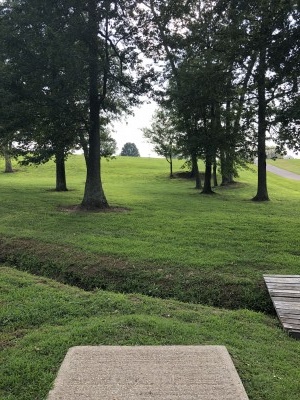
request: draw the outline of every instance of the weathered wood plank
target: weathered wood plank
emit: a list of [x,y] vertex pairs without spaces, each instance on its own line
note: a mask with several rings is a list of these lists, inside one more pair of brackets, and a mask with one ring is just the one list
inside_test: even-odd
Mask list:
[[298,325],[295,326],[294,324],[282,323],[282,324],[284,328],[285,329],[289,331],[292,330],[297,332],[298,330],[300,334],[300,326]]
[[[272,298],[276,301],[280,302],[280,301],[284,302],[288,301],[286,299],[286,297],[279,296],[275,296]],[[289,301],[287,302],[292,302],[299,303],[300,305],[300,303],[299,299],[295,298],[289,298]]]
[[264,275],[264,279],[281,278],[281,279],[284,278],[300,278],[300,275]]
[[[277,292],[284,293],[285,295],[294,294],[299,295],[300,293],[300,289],[299,291],[296,287],[293,289],[286,289],[278,287],[276,288],[269,288],[269,292],[271,292],[275,294]],[[278,295],[281,296],[281,295],[282,294]]]
[[296,326],[300,327],[300,320],[287,318],[283,317],[282,319],[281,317],[281,321],[285,324],[293,325],[295,328]]
[[[281,315],[300,315],[300,310],[286,309],[278,309],[278,311],[280,314]],[[298,318],[300,318],[299,316]]]
[[269,290],[270,295],[272,295],[274,297],[284,297],[295,298],[300,299],[300,292],[294,291],[286,291],[277,289],[275,290]]
[[277,275],[267,275],[263,277],[270,295],[278,317],[285,330],[287,330],[290,335],[300,340],[300,275],[283,276]]
[[274,278],[272,279],[266,280],[267,283],[285,283],[283,284],[287,283],[291,284],[296,283],[300,283],[300,278],[286,278],[282,279],[278,278]]
[[277,288],[289,290],[294,290],[298,288],[298,284],[282,284],[282,285],[277,283],[273,284],[274,283],[268,283],[268,287],[271,289],[277,289]]
[[277,282],[273,283],[269,282],[268,285],[269,288],[278,288],[278,287],[282,288],[291,289],[298,288],[298,284],[296,283],[275,283]]
[[283,309],[276,309],[278,315],[283,315],[281,316],[290,315],[297,315],[293,309],[291,307],[288,311],[288,312],[286,311],[282,313],[281,310]]

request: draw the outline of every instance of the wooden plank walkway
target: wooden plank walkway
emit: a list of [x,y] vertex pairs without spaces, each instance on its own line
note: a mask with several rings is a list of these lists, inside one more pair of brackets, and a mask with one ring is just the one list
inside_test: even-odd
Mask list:
[[300,340],[300,275],[264,275],[264,279],[276,311],[279,319],[282,324],[284,329],[293,337]]

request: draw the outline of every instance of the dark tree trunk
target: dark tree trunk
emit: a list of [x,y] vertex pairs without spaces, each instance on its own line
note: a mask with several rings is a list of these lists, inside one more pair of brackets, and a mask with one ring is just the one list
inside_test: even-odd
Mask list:
[[225,186],[234,183],[233,164],[233,156],[230,151],[226,152],[222,151],[220,156],[221,170],[222,179],[221,186]]
[[222,151],[220,153],[221,174],[222,177],[221,186],[225,186],[229,183],[229,179],[227,170],[226,165],[226,158],[225,153],[226,152]]
[[192,166],[191,177],[195,178],[195,189],[201,189],[201,180],[198,165],[198,160],[196,155],[192,154],[191,158]]
[[174,178],[173,171],[173,157],[171,152],[169,155],[169,159],[166,160],[169,162],[170,170],[170,179]]
[[88,154],[89,156],[88,144],[83,134],[81,132],[79,136],[80,140],[80,143],[82,147],[84,155],[84,156],[86,167],[87,169],[88,161]]
[[[87,171],[84,196],[81,205],[85,208],[89,209],[98,208],[107,208],[108,204],[104,192],[101,179],[100,150],[100,119],[99,115],[100,111],[100,97],[98,91],[98,34],[97,11],[97,0],[89,0],[88,3],[89,27],[89,109],[89,118],[90,122],[89,133],[89,152],[87,162]],[[103,88],[102,102],[105,96],[105,89]],[[105,75],[103,84],[105,87],[107,77]]]
[[206,132],[207,141],[206,145],[205,166],[205,173],[204,184],[203,189],[201,193],[204,194],[214,194],[211,186],[212,170],[212,163],[215,157],[216,149],[212,141],[213,137],[216,133],[217,125],[217,119],[215,102],[212,102],[211,106],[210,117],[211,121],[210,122],[210,128],[208,128],[206,118],[204,118],[204,128]]
[[227,99],[226,104],[226,116],[225,120],[226,140],[226,148],[220,151],[220,156],[221,172],[222,178],[221,187],[231,183],[232,178],[233,162],[233,157],[228,156],[232,151],[234,155],[234,147],[233,143],[235,143],[235,139],[233,135],[231,124],[231,101]]
[[214,182],[213,186],[216,187],[218,186],[217,177],[217,165],[216,158],[213,163],[213,182]]
[[56,191],[68,191],[66,181],[65,163],[64,154],[64,149],[57,151],[55,155],[56,171]]
[[211,186],[212,168],[212,164],[211,157],[208,155],[207,154],[205,161],[205,176],[203,189],[201,193],[204,194],[214,194],[214,193]]
[[259,54],[258,77],[257,81],[258,87],[258,175],[257,192],[256,196],[251,200],[256,201],[267,201],[269,200],[267,188],[267,182],[266,159],[266,126],[267,128],[266,119],[266,76],[265,78],[266,70],[266,48],[262,47]]

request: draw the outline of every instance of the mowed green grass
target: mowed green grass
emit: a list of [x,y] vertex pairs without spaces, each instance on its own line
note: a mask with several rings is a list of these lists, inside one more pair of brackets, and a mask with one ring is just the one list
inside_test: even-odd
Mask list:
[[[19,170],[13,174],[0,173],[0,260],[37,273],[37,277],[3,266],[0,272],[1,333],[0,398],[4,400],[39,400],[45,398],[52,384],[62,359],[70,346],[88,344],[124,345],[181,344],[221,344],[228,348],[251,400],[299,399],[299,343],[285,334],[276,317],[244,309],[233,311],[188,303],[191,301],[235,308],[246,307],[269,312],[271,308],[262,277],[264,273],[299,274],[299,183],[272,175],[268,175],[270,202],[256,203],[250,200],[256,191],[256,171],[241,171],[238,184],[228,188],[217,188],[215,196],[202,196],[193,187],[193,182],[182,179],[168,179],[168,165],[163,159],[121,158],[103,163],[103,182],[109,203],[115,208],[113,212],[93,213],[70,211],[70,207],[81,203],[86,175],[82,156],[72,156],[67,163],[67,179],[70,192],[54,193],[55,165],[51,163],[38,167],[15,167]],[[75,283],[104,287],[118,291],[132,292],[127,295],[104,291],[87,292],[46,279],[43,275],[60,277],[60,269],[64,270],[63,279]],[[151,298],[133,292],[184,299],[186,303]],[[175,169],[180,170],[181,162],[177,161]]]
[[[20,170],[14,174],[0,174],[0,215],[1,221],[0,234],[18,237],[33,238],[42,241],[68,244],[87,251],[116,256],[127,257],[136,262],[145,261],[177,264],[179,266],[194,266],[205,269],[232,269],[235,265],[235,275],[244,274],[247,267],[271,271],[278,268],[293,272],[298,265],[299,249],[297,239],[298,232],[300,183],[269,175],[269,194],[272,201],[267,203],[257,203],[249,201],[256,191],[256,173],[248,171],[241,171],[239,180],[242,184],[232,188],[216,188],[217,196],[201,196],[193,187],[193,182],[178,179],[168,180],[167,164],[163,159],[120,158],[109,162],[103,161],[103,174],[104,188],[109,202],[112,206],[127,207],[129,212],[95,213],[68,212],[64,207],[80,204],[83,194],[85,175],[84,158],[74,155],[67,163],[67,175],[69,192],[61,193],[50,191],[54,186],[54,164],[49,164]],[[177,168],[182,164],[178,161]]]
[[137,294],[126,295],[103,291],[87,292],[77,288],[63,285],[52,280],[34,276],[8,267],[0,267],[0,311],[1,331],[0,396],[1,400],[44,400],[52,385],[60,365],[69,347],[79,345],[225,345],[228,349],[248,394],[250,400],[298,400],[300,391],[299,361],[300,357],[300,342],[288,337],[280,327],[276,318],[248,310],[229,311],[205,306],[182,303],[176,301],[155,299]]

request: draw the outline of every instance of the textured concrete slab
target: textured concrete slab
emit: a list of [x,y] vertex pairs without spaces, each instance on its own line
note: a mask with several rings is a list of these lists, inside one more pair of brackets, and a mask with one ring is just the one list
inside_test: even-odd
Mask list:
[[227,350],[224,346],[80,346],[71,348],[68,352],[62,364],[55,382],[53,390],[49,392],[48,400],[147,400],[151,399],[170,400],[249,400]]

